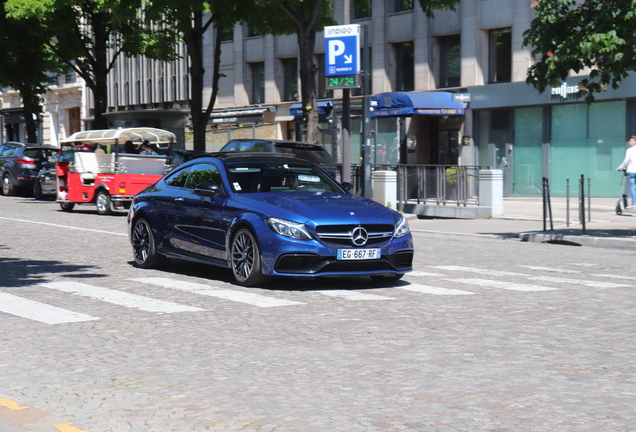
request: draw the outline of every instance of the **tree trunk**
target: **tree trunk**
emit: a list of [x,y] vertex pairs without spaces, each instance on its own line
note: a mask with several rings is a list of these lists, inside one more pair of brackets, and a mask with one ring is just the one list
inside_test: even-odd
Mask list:
[[92,16],[94,39],[95,46],[94,51],[94,63],[93,67],[94,73],[94,84],[91,89],[94,97],[94,119],[92,129],[108,129],[108,120],[102,115],[107,111],[108,103],[108,96],[107,77],[109,70],[107,53],[108,51],[107,44],[109,36],[108,32],[104,32],[103,29],[105,20],[102,14],[97,13]]
[[299,47],[299,63],[301,86],[301,96],[303,111],[303,120],[306,125],[306,136],[305,141],[311,143],[319,143],[319,118],[316,97],[316,87],[315,76],[317,71],[313,61],[313,57],[316,37],[316,25],[309,28],[299,28],[297,32]]
[[190,60],[191,92],[190,105],[193,131],[194,151],[206,151],[206,136],[207,118],[203,110],[203,82],[205,71],[203,64],[202,39],[202,28],[203,16],[202,12],[195,12],[193,19],[193,29],[185,32],[183,37]]
[[38,143],[38,120],[33,117],[41,112],[41,108],[39,104],[40,97],[33,93],[31,84],[26,82],[18,89],[22,100],[26,131],[26,142],[31,143]]

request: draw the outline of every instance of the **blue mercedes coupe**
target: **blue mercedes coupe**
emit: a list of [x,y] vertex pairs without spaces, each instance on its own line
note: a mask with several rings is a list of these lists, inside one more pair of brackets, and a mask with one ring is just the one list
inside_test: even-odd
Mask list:
[[316,165],[286,154],[240,152],[209,154],[195,158],[179,166],[135,197],[128,216],[129,236],[132,245],[135,265],[142,268],[161,268],[171,258],[201,262],[231,269],[237,284],[244,286],[262,286],[275,277],[339,277],[362,276],[387,280],[397,280],[412,269],[414,247],[407,220],[399,213],[371,200],[352,194]]

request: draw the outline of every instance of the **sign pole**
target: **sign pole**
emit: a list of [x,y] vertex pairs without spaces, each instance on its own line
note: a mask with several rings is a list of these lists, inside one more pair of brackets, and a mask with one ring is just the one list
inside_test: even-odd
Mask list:
[[[350,140],[351,118],[350,101],[350,89],[344,87],[342,97],[342,141],[343,145],[342,152],[342,163],[341,182],[351,182],[351,159]],[[343,0],[343,24],[350,24],[350,0]]]
[[362,196],[371,199],[372,197],[372,188],[370,158],[371,157],[370,116],[370,69],[369,48],[368,25],[364,23],[362,27],[364,32],[363,47],[363,93],[363,130],[361,142],[362,146],[362,150],[363,164],[362,169],[363,173]]

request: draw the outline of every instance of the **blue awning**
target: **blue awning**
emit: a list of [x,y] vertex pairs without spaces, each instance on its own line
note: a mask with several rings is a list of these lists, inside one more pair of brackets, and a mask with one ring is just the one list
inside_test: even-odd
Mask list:
[[[318,107],[318,111],[319,115],[326,115],[330,113],[333,106],[333,101],[318,101],[317,103]],[[299,116],[303,116],[302,103],[295,103],[290,106],[290,115],[297,117]]]
[[372,117],[401,116],[410,116],[415,114],[428,115],[464,115],[465,113],[463,102],[453,101],[451,92],[390,92],[388,93],[383,93],[372,96]]

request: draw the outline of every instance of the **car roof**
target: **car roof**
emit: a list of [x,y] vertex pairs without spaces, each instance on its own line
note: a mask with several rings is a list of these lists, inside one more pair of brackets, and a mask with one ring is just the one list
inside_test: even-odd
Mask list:
[[270,143],[275,145],[279,147],[292,148],[301,148],[311,150],[324,150],[324,147],[322,145],[290,140],[264,139],[256,138],[254,139],[233,139],[229,141],[226,145],[232,142],[255,142]]
[[46,145],[37,143],[27,143],[11,141],[8,141],[1,145],[8,145],[6,144],[29,148],[36,148],[53,149],[57,150],[58,148],[54,146],[50,145]]
[[165,145],[172,143],[176,141],[176,136],[171,132],[166,130],[146,127],[140,127],[136,128],[126,128],[93,130],[89,130],[77,132],[60,142],[65,143],[73,143],[77,142],[98,143],[108,145],[118,143],[122,143],[129,140],[135,142],[140,142],[147,140],[154,144]]
[[244,159],[295,159],[301,161],[309,162],[303,159],[297,158],[295,154],[278,153],[270,152],[255,152],[235,151],[231,151],[208,153],[202,153],[188,159],[188,162],[206,157],[216,158],[225,161],[230,161]]

